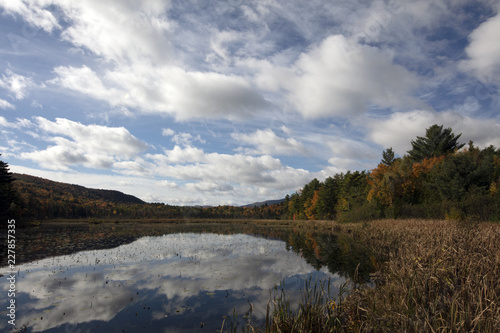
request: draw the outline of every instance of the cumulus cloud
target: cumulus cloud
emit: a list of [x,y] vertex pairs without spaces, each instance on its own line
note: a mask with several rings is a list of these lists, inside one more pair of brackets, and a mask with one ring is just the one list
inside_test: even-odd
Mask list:
[[228,191],[233,187],[238,188],[239,194],[250,192],[253,188],[259,191],[267,189],[270,193],[277,194],[272,191],[294,190],[310,180],[311,175],[309,171],[301,169],[297,169],[283,165],[279,159],[267,155],[257,156],[251,156],[240,154],[205,153],[202,149],[188,146],[184,147],[176,146],[170,150],[165,150],[163,154],[148,154],[147,158],[151,161],[150,169],[155,175],[174,178],[190,182],[201,183],[197,185],[188,185],[192,188],[221,191],[223,189]]
[[174,66],[159,67],[154,69],[147,66],[140,65],[133,67],[120,68],[105,73],[103,79],[95,72],[87,66],[77,68],[69,66],[56,68],[55,72],[58,76],[50,82],[106,102],[113,106],[122,106],[135,108],[150,113],[170,114],[178,120],[187,120],[193,118],[218,118],[241,119],[246,118],[268,107],[268,103],[248,81],[241,77],[216,73],[196,72],[189,72]]
[[46,135],[46,139],[56,144],[44,150],[38,150],[21,154],[22,158],[33,160],[50,169],[67,169],[71,166],[77,164],[81,164],[88,167],[103,168],[110,168],[116,160],[116,162],[126,159],[130,159],[134,157],[148,149],[148,145],[134,137],[128,130],[122,127],[109,127],[97,125],[86,125],[63,118],[58,118],[53,122],[42,117],[36,117],[35,119],[38,130]]
[[[10,6],[8,11],[26,17],[37,11],[46,11],[50,4],[58,9],[59,14],[48,30],[59,29],[63,39],[113,65],[99,72],[88,67],[58,66],[54,71],[57,76],[52,82],[91,97],[108,102],[112,106],[128,107],[146,112],[170,114],[178,120],[197,118],[218,118],[243,119],[270,108],[270,103],[262,96],[268,91],[285,90],[290,104],[306,118],[338,116],[346,117],[362,113],[373,105],[384,108],[401,107],[416,103],[410,95],[413,89],[418,86],[418,79],[404,68],[393,63],[391,54],[378,48],[362,45],[341,35],[332,35],[326,38],[325,32],[321,33],[322,43],[302,53],[306,44],[316,41],[319,29],[302,18],[307,15],[328,23],[327,16],[348,25],[349,11],[317,2],[311,12],[298,10],[293,6],[284,6],[278,2],[243,6],[238,22],[244,21],[246,29],[224,29],[220,22],[213,22],[197,39],[196,53],[191,48],[184,54],[199,53],[205,55],[205,64],[193,66],[182,64],[178,53],[183,47],[175,36],[179,22],[168,15],[169,3],[162,1],[135,2],[101,1],[71,2],[54,0],[46,3],[30,2],[28,6]],[[264,91],[260,91],[251,84],[254,73],[233,67],[252,57],[259,60],[260,72],[253,81]],[[244,40],[252,40],[253,45],[261,47],[259,53],[249,53],[250,48]],[[195,16],[202,20],[208,19],[204,13],[197,11]],[[262,60],[261,54],[272,55],[274,60]],[[186,20],[191,20],[191,12],[187,9]],[[56,19],[70,23],[66,25],[59,25]],[[43,26],[40,19],[35,21],[34,26]],[[256,25],[256,17],[262,18],[262,24]],[[294,49],[296,42],[304,44]],[[302,52],[297,60],[298,49]],[[291,58],[293,62],[290,67],[288,62]]]
[[[406,107],[418,103],[411,96],[411,91],[418,86],[418,78],[403,67],[393,63],[391,55],[377,48],[359,44],[340,35],[335,35],[327,38],[319,46],[303,53],[291,69],[278,68],[262,71],[256,80],[263,87],[274,90],[278,88],[286,90],[288,99],[298,111],[306,118],[314,118],[336,116],[347,117],[360,114],[366,111],[373,105],[384,108],[399,107]],[[270,66],[264,62],[264,68]]]
[[417,136],[425,136],[425,129],[435,124],[451,127],[455,134],[462,134],[460,142],[467,143],[470,139],[477,145],[483,147],[491,145],[500,146],[500,139],[497,134],[500,133],[500,122],[490,119],[477,119],[459,113],[454,111],[438,112],[422,110],[416,110],[408,112],[400,112],[394,113],[386,119],[379,120],[373,119],[366,120],[366,127],[369,131],[367,136],[376,143],[386,148],[392,147],[397,154],[404,155],[411,147],[411,140],[415,140]]
[[233,133],[232,137],[237,140],[253,146],[257,148],[248,150],[248,153],[255,154],[274,155],[272,154],[281,155],[306,155],[307,152],[303,144],[294,138],[282,138],[276,135],[275,132],[270,129],[263,130],[257,130],[256,132],[249,134],[237,133]]
[[469,58],[461,63],[463,69],[472,71],[478,79],[486,83],[500,83],[498,79],[500,72],[500,41],[498,37],[498,31],[500,31],[500,14],[495,15],[483,23],[470,34],[469,37],[470,43],[465,50]]
[[95,72],[87,66],[83,66],[79,68],[68,66],[55,67],[54,72],[57,76],[55,79],[49,81],[49,83],[56,84],[69,89],[77,91],[94,98],[106,101],[113,106],[116,106],[120,104],[122,99],[125,97],[125,93],[119,89],[107,87],[105,85]]
[[278,159],[267,156],[263,156],[255,157],[238,154],[234,155],[215,153],[206,153],[200,149],[192,147],[181,147],[177,146],[170,150],[166,150],[164,154],[149,155],[150,159],[154,160],[155,168],[155,173],[159,175],[174,177],[180,179],[201,181],[209,179],[215,182],[233,182],[243,185],[251,185],[268,186],[277,181],[267,173],[271,170],[280,169],[283,167]]
[[204,154],[205,154],[203,150],[195,147],[189,146],[182,148],[180,146],[176,145],[173,149],[165,151],[165,155],[156,155],[156,157],[163,157],[160,159],[166,158],[167,163],[177,164],[190,163],[202,162],[204,159]]

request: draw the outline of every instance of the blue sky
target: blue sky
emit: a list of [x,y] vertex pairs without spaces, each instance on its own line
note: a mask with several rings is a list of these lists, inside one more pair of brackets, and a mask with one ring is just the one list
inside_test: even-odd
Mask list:
[[122,190],[148,201],[182,205],[244,204],[262,200],[281,198],[315,178],[322,179],[347,170],[370,170],[377,166],[383,150],[391,146],[399,156],[410,150],[410,141],[435,122],[462,134],[462,142],[474,141],[477,146],[500,146],[500,23],[500,1],[430,0],[400,1],[328,1],[230,0],[226,1],[10,0],[0,0],[0,152],[13,171],[91,187]]

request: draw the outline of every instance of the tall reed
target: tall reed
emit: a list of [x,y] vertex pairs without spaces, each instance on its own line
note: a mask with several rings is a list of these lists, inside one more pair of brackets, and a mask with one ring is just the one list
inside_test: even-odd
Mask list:
[[[293,309],[285,293],[282,289],[277,295],[270,292],[271,300],[268,306],[266,317],[266,325],[265,332],[341,332],[343,329],[343,321],[341,317],[344,297],[348,290],[348,284],[344,283],[340,287],[337,295],[332,295],[331,280],[314,282],[310,279],[305,282],[305,287],[302,294],[302,299],[297,311]],[[273,292],[277,292],[277,287]]]
[[372,222],[369,227],[359,231],[355,237],[369,242],[376,255],[383,260],[376,288],[363,290],[353,293],[349,299],[351,310],[359,331],[402,332],[497,332],[500,327],[500,225],[483,223],[474,225],[447,221],[407,220],[385,220]]
[[274,295],[270,304],[273,311],[269,310],[265,328],[261,332],[499,332],[500,324],[500,224],[483,223],[479,224],[448,221],[410,220],[381,220],[363,224],[341,225],[342,230],[347,229],[355,241],[368,244],[374,255],[371,261],[379,269],[373,276],[374,287],[362,286],[350,291],[346,298],[344,289],[336,300],[331,297],[325,284],[310,285],[305,289],[302,302],[297,310],[292,310],[285,294]]

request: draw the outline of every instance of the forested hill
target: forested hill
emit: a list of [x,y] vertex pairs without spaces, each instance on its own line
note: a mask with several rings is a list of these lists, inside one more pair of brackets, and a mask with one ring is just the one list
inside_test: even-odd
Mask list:
[[90,217],[104,210],[113,212],[116,205],[142,205],[146,203],[135,196],[125,194],[121,192],[113,190],[90,189],[82,186],[52,181],[47,179],[24,174],[20,174],[12,173],[14,180],[13,185],[18,197],[19,208],[22,216],[41,219],[48,218],[73,218]]
[[35,197],[44,197],[56,201],[77,201],[81,202],[96,201],[102,201],[110,203],[140,204],[145,202],[144,201],[132,195],[125,194],[119,191],[113,190],[93,189],[84,187],[79,185],[75,185],[53,181],[46,179],[29,175],[13,173],[13,177],[17,180],[14,183],[19,193],[23,196],[23,194],[29,194]]

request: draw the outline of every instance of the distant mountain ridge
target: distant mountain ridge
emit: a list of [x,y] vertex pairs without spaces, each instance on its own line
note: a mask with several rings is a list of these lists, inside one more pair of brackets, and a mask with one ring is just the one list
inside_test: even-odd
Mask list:
[[30,194],[37,196],[48,196],[53,199],[72,198],[79,201],[102,201],[110,203],[135,204],[144,204],[145,202],[137,197],[114,190],[94,189],[82,186],[59,182],[54,181],[39,177],[24,174],[12,173],[16,181],[14,183],[20,193]]
[[254,203],[241,206],[239,207],[248,208],[259,207],[267,205],[279,204],[285,201],[285,199],[277,199],[275,200],[268,200],[260,202],[256,202]]

